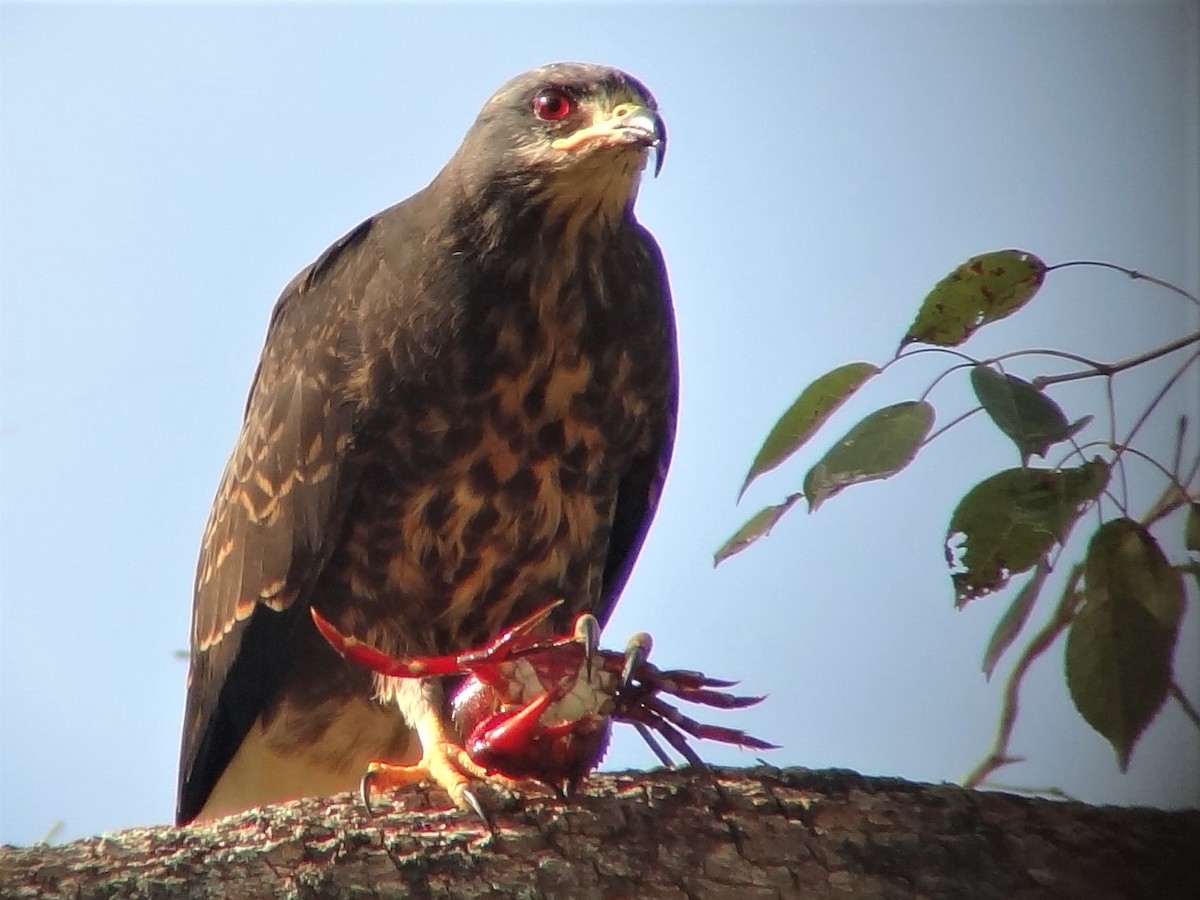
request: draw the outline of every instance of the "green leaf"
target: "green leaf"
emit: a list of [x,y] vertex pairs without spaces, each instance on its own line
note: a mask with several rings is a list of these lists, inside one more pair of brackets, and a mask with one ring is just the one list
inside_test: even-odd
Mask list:
[[985,365],[977,365],[971,371],[971,382],[980,403],[1001,431],[1016,444],[1024,464],[1033,455],[1044,456],[1051,445],[1067,439],[1071,434],[1071,426],[1058,405],[1027,382],[1015,376],[1003,374]]
[[1190,551],[1200,551],[1200,503],[1191,502],[1189,506],[1189,510],[1185,522],[1185,548]]
[[1007,317],[1027,303],[1038,292],[1046,272],[1045,264],[1036,256],[1019,250],[1005,250],[975,256],[957,268],[935,286],[927,296],[901,344],[920,342],[943,346],[956,346],[962,343],[982,325]]
[[825,501],[852,484],[887,478],[901,470],[912,461],[932,427],[935,415],[932,405],[924,401],[906,401],[876,411],[853,426],[807,473],[804,480],[804,492],[808,495],[810,512],[814,511]]
[[767,536],[781,517],[802,498],[802,494],[796,493],[791,495],[782,503],[764,508],[754,515],[719,548],[714,555],[714,567],[745,549],[760,538]]
[[946,539],[946,556],[952,572],[957,606],[1005,587],[1011,576],[1028,570],[1065,537],[1083,509],[1103,491],[1109,481],[1109,466],[1100,458],[1073,469],[1052,470],[1025,468],[1008,469],[986,479],[971,489],[953,512]]
[[1017,637],[1024,626],[1040,594],[1042,588],[1051,570],[1048,562],[1044,556],[1038,562],[1033,575],[1020,590],[1008,609],[998,622],[985,652],[982,669],[989,681],[996,666],[1003,654]]
[[1067,439],[1071,438],[1077,435],[1094,421],[1094,415],[1088,414],[1078,419],[1070,424],[1067,429]]
[[878,367],[870,363],[858,362],[844,365],[824,374],[809,384],[776,423],[764,441],[739,492],[739,499],[755,478],[779,465],[803,446],[834,412],[839,408],[868,380],[880,372]]
[[1134,745],[1166,700],[1172,677],[1172,655],[1184,606],[1182,576],[1168,562],[1151,533],[1132,519],[1117,519],[1102,525],[1090,542],[1085,563],[1084,602],[1069,630],[1065,659],[1067,683],[1075,705],[1084,719],[1113,745],[1121,770],[1126,771]]

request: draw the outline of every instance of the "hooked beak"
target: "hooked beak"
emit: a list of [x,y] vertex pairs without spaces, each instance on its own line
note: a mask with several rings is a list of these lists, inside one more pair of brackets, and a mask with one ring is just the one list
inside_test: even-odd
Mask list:
[[604,146],[614,146],[624,144],[637,144],[655,150],[656,158],[654,173],[656,177],[661,170],[665,156],[667,135],[664,121],[658,111],[647,106],[631,103],[623,103],[614,108],[608,117],[599,119],[591,125],[551,142],[555,149],[570,151],[587,144],[595,143]]

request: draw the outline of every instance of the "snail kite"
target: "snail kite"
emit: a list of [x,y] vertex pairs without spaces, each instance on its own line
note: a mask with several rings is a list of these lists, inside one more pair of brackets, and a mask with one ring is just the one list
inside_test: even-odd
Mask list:
[[459,806],[476,803],[468,784],[479,774],[461,752],[438,680],[387,679],[341,660],[312,625],[310,605],[341,630],[396,656],[445,654],[474,647],[556,598],[565,599],[550,627],[563,631],[584,610],[605,621],[630,571],[659,498],[675,432],[677,369],[673,316],[661,252],[632,209],[650,150],[661,165],[666,134],[654,100],[642,83],[611,67],[557,63],[513,78],[489,99],[455,155],[426,188],[350,230],[288,285],[275,306],[241,429],[204,533],[197,569],[176,818],[179,823],[226,814],[271,801],[351,790],[372,758],[412,764],[411,776],[440,782]]

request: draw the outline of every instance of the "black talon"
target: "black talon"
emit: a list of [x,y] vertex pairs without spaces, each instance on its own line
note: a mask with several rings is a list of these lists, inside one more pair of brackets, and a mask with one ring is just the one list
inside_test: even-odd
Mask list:
[[576,623],[575,630],[575,638],[584,645],[584,663],[586,676],[589,682],[593,679],[593,664],[599,650],[599,639],[600,629],[598,621],[592,616],[586,614],[580,616]]
[[645,633],[638,633],[631,638],[627,645],[625,653],[625,660],[621,676],[621,687],[627,687],[633,679],[636,669],[647,661],[652,647],[652,639],[650,635]]
[[463,790],[462,794],[467,803],[482,820],[489,830],[494,830],[493,824],[479,800],[469,788]]
[[375,773],[369,770],[362,778],[360,785],[360,795],[364,806],[369,816],[375,816],[375,811],[372,807],[370,798],[371,788],[374,781]]

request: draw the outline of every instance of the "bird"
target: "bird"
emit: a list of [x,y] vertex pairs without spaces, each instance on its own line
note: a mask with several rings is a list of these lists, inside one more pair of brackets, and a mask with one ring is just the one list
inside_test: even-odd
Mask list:
[[474,785],[482,774],[465,756],[449,715],[449,684],[438,678],[390,679],[344,661],[312,626],[312,609],[340,631],[395,656],[444,655],[480,645],[550,602],[563,600],[546,627],[561,633],[583,612],[606,621],[632,570],[661,497],[674,443],[678,410],[678,356],[674,312],[663,253],[633,209],[651,153],[660,171],[668,137],[656,100],[643,83],[620,69],[587,63],[554,63],[517,75],[488,99],[455,153],[424,189],[353,227],[288,284],[275,304],[238,437],[218,487],[197,560],[175,822],[206,821],[273,802],[353,790],[370,760],[390,760],[409,781],[431,780],[461,809],[480,808]]

